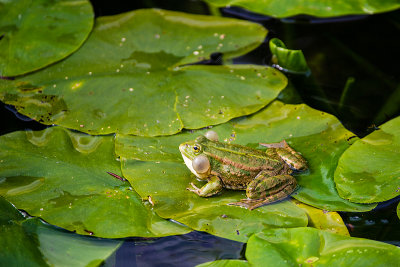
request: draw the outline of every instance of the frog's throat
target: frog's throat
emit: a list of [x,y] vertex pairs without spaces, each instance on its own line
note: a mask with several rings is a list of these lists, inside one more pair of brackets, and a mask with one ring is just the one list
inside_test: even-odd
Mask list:
[[195,171],[192,165],[192,160],[191,160],[182,153],[181,153],[185,163],[188,169],[189,167],[190,171],[200,179],[204,180],[207,176],[207,174],[200,174]]

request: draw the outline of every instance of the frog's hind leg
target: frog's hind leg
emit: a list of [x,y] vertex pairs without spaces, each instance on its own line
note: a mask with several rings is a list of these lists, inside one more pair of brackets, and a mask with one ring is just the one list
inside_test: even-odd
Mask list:
[[260,172],[252,182],[250,182],[246,190],[246,194],[249,199],[243,199],[239,202],[231,203],[228,204],[231,205],[241,206],[251,210],[266,204],[272,203],[283,199],[287,197],[294,192],[297,187],[297,183],[294,177],[287,175],[278,175],[270,177],[266,175],[266,172]]
[[270,148],[275,148],[275,151],[281,159],[293,169],[296,170],[302,171],[308,169],[307,161],[305,160],[301,154],[289,146],[285,140],[284,140],[279,143],[274,143],[268,144],[260,143],[260,145]]

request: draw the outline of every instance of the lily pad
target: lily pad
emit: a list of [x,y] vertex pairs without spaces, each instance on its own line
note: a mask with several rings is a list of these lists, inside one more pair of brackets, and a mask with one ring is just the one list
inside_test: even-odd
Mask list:
[[151,9],[152,10],[139,10],[115,16],[98,18],[91,36],[79,50],[65,60],[36,73],[11,81],[0,81],[0,97],[5,103],[15,105],[19,112],[45,124],[56,124],[88,133],[95,134],[122,133],[149,136],[174,134],[180,131],[183,127],[193,129],[221,123],[236,117],[253,113],[270,103],[288,83],[286,77],[275,69],[263,66],[249,65],[194,65],[190,63],[207,60],[213,52],[223,53],[225,58],[241,55],[257,47],[264,39],[267,32],[261,25],[239,20]]
[[44,223],[37,218],[26,219],[8,202],[4,198],[0,197],[0,244],[2,248],[0,251],[0,265],[3,266],[33,266],[96,266],[109,257],[120,245],[122,241],[100,239],[82,236],[59,229]]
[[238,6],[259,13],[280,18],[303,14],[319,17],[331,17],[347,15],[372,14],[394,10],[400,7],[400,3],[396,0],[388,0],[384,1],[376,0],[356,0],[338,1],[332,0],[328,1],[320,0],[310,0],[306,1],[302,0],[267,0],[263,1],[251,0],[204,0],[212,5],[220,7],[231,6]]
[[366,239],[349,237],[311,228],[293,228],[291,229],[276,229],[253,235],[249,240],[246,250],[246,258],[252,266],[264,266],[270,264],[274,266],[375,266],[397,266],[400,255],[400,250],[398,247],[381,242]]
[[346,236],[350,236],[349,232],[340,215],[336,212],[332,212],[319,209],[313,207],[300,202],[296,200],[293,200],[296,205],[301,208],[307,213],[308,217],[308,226],[338,234],[344,235]]
[[278,38],[272,38],[269,43],[270,49],[273,56],[272,63],[279,65],[279,67],[284,69],[289,72],[297,72],[302,73],[311,72],[308,66],[302,50],[295,50],[287,49],[286,45]]
[[397,206],[397,215],[400,220],[400,201]]
[[218,261],[207,262],[202,264],[196,265],[196,267],[247,267],[251,266],[247,261],[243,260],[216,260]]
[[0,76],[16,76],[37,70],[66,57],[78,49],[88,36],[92,28],[94,15],[90,2],[86,0],[62,0],[58,1],[44,0],[29,1],[27,0],[0,0]]
[[295,176],[301,188],[292,196],[302,202],[321,209],[332,211],[365,211],[370,210],[376,205],[365,205],[353,203],[341,198],[336,191],[333,175],[337,165],[337,162],[342,153],[348,148],[356,137],[341,124],[338,119],[331,115],[311,108],[304,104],[296,105],[286,105],[276,101],[262,111],[252,116],[247,119],[237,120],[231,123],[232,127],[231,132],[234,132],[236,138],[235,142],[241,144],[252,144],[256,146],[260,143],[270,143],[279,142],[284,139],[297,151],[301,153],[308,162],[309,170]]
[[400,116],[380,126],[380,129],[357,141],[341,156],[335,175],[336,186],[341,197],[354,202],[363,203],[373,203],[388,200],[400,195]]
[[[219,196],[207,198],[202,198],[186,190],[190,182],[199,183],[183,163],[178,147],[180,143],[193,139],[207,130],[190,132],[186,131],[176,135],[164,137],[143,137],[123,135],[118,134],[116,138],[116,154],[121,156],[122,172],[142,198],[150,197],[152,203],[157,214],[164,218],[172,218],[197,230],[205,231],[220,236],[240,241],[245,241],[251,233],[259,231],[265,227],[295,227],[300,224],[307,225],[306,214],[292,203],[287,201],[269,205],[251,211],[238,207],[225,205],[228,203],[237,201],[245,196],[243,191],[226,190]],[[367,205],[352,203],[339,197],[336,191],[333,176],[339,156],[350,146],[348,139],[353,136],[351,132],[347,131],[336,118],[331,115],[312,109],[305,105],[286,105],[276,101],[258,113],[247,118],[243,118],[212,128],[219,134],[221,141],[233,142],[244,145],[261,148],[258,142],[278,142],[285,138],[297,151],[300,151],[309,162],[310,171],[296,176],[300,188],[293,196],[299,200],[312,206],[327,210],[366,211],[371,209],[376,205]]]
[[142,198],[148,198],[157,214],[164,218],[171,218],[196,230],[205,231],[214,235],[242,242],[246,242],[250,235],[265,229],[280,227],[294,227],[307,225],[307,216],[304,211],[292,203],[287,201],[262,207],[252,211],[237,207],[225,205],[244,197],[243,193],[235,191],[227,191],[218,196],[210,198],[202,198],[186,190],[189,183],[194,179],[183,162],[177,148],[179,143],[197,136],[199,132],[192,134],[188,132],[173,136],[152,138],[117,135],[116,140],[116,153],[120,155],[123,173]]
[[48,222],[74,232],[81,234],[112,238],[132,236],[145,237],[154,237],[187,233],[189,229],[172,222],[167,221],[159,217],[151,210],[149,205],[144,205],[140,198],[127,182],[120,181],[105,172],[110,172],[121,176],[120,163],[115,159],[113,136],[100,136],[96,137],[70,131],[60,127],[52,127],[42,131],[15,132],[0,137],[0,194],[20,209],[27,211],[30,215],[39,216]]

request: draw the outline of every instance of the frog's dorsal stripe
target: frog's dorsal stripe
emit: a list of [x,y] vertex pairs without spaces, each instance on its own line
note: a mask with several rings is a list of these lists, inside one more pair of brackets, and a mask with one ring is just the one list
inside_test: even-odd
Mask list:
[[[207,144],[207,145],[212,148],[218,150],[225,151],[223,152],[231,153],[243,156],[257,158],[262,159],[266,159],[267,157],[264,151],[251,148],[239,145],[226,144],[218,143],[221,145],[216,145],[212,142],[211,142]],[[234,147],[245,151],[249,151],[248,153],[239,151],[231,148],[233,148]],[[281,161],[277,159],[268,158],[268,160],[277,162]],[[209,154],[206,150],[205,153]]]
[[[256,166],[251,165],[243,164],[245,163],[237,162],[232,160],[228,157],[223,157],[216,154],[208,151],[204,151],[203,153],[210,157],[214,158],[214,159],[223,164],[233,166],[239,169],[246,170],[246,171],[255,172],[263,170],[274,170],[274,166],[269,166],[268,164],[254,165]],[[269,161],[280,162],[279,160],[267,158],[266,156],[254,154],[255,153],[247,153],[241,152],[227,148],[228,147],[216,147],[214,148],[224,152],[252,158],[263,159],[261,160]],[[261,150],[256,152],[261,152],[262,154]]]
[[217,155],[210,153],[204,152],[207,156],[211,157],[225,165],[230,165],[236,167],[236,168],[248,171],[260,171],[265,169],[272,170],[273,170],[273,167],[267,167],[262,165],[260,166],[249,166],[242,163],[236,162],[233,161],[224,157],[221,157]]

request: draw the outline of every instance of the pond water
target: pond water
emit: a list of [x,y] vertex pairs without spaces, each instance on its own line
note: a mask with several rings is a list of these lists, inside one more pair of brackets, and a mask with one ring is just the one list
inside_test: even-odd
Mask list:
[[[294,74],[288,74],[297,87],[303,101],[312,107],[331,113],[338,117],[347,128],[361,137],[365,136],[379,125],[400,114],[399,106],[388,113],[382,112],[383,107],[393,100],[391,98],[399,88],[400,80],[400,69],[397,64],[400,57],[400,39],[395,37],[400,35],[400,12],[396,11],[372,16],[350,16],[333,19],[315,19],[304,16],[281,20],[256,15],[237,8],[221,9],[222,15],[250,20],[263,24],[269,31],[268,38],[279,37],[290,49],[302,49],[313,75],[313,83],[303,77],[298,77]],[[128,239],[104,265],[112,266],[190,266],[217,259],[244,259],[245,244],[213,236],[206,233],[195,231],[182,236],[173,236],[155,239]],[[362,237],[381,241],[400,246],[400,222],[396,214],[396,206],[400,197],[380,204],[373,211],[362,213],[340,212],[352,237]],[[140,8],[155,7],[192,13],[209,14],[207,6],[200,1],[147,1],[140,1],[100,1],[92,1],[96,16],[116,14]],[[38,130],[46,127],[15,114],[12,107],[2,105],[0,111],[1,116],[7,123],[0,128],[1,134],[19,130],[29,129]],[[234,63],[270,64],[270,54],[266,40],[259,48],[246,55],[236,59]]]

